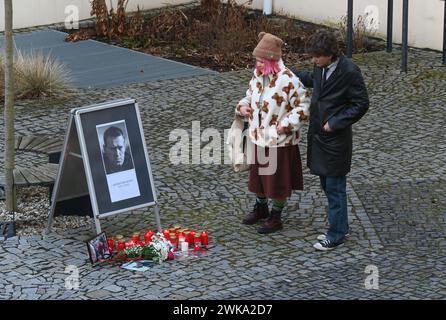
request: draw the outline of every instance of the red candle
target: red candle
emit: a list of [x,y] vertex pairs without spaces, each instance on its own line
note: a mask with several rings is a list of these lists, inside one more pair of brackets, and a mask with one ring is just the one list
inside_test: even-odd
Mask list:
[[107,240],[110,254],[111,255],[113,254],[115,243],[114,244],[114,240],[115,239],[111,238]]
[[135,244],[136,244],[140,242],[140,234],[139,232],[135,232],[134,234],[133,232],[132,239]]
[[126,247],[125,240],[122,239],[121,241],[120,239],[117,245],[117,248],[118,252],[122,252],[125,248]]
[[204,231],[201,234],[201,245],[204,246],[208,246],[208,233]]
[[152,237],[154,234],[155,233],[151,230],[148,230],[144,235],[145,243],[148,244],[152,241]]
[[192,230],[191,232],[190,230],[189,237],[187,240],[189,244],[190,248],[191,247],[194,245],[195,235],[196,237],[196,232]]
[[170,241],[175,249],[176,247],[177,249],[178,244],[176,236],[172,234],[170,237]]
[[167,240],[171,239],[170,238],[170,233],[168,229],[165,229],[163,232],[164,238]]

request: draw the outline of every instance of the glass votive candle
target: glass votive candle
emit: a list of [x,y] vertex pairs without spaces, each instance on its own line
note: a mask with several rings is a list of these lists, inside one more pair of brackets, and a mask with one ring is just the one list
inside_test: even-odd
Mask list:
[[135,243],[135,244],[139,242],[140,242],[140,233],[138,232],[134,232],[132,235],[132,239]]
[[173,234],[171,234],[170,237],[170,241],[175,249],[176,247],[177,249],[178,244],[176,236]]
[[162,231],[163,234],[165,239],[168,240],[170,239],[170,233],[168,229],[166,229]]
[[144,235],[144,239],[146,244],[147,244],[151,243],[152,239],[152,237],[154,234],[155,233],[151,230],[148,230]]
[[189,244],[189,243],[183,240],[183,241],[180,242],[180,248],[183,253],[186,252],[188,252]]
[[110,255],[112,255],[114,250],[115,244],[114,238],[110,238],[108,239],[107,239],[109,251],[110,253]]
[[207,247],[209,243],[208,240],[208,233],[205,231],[203,231],[200,236],[201,238],[201,245],[206,247],[206,245]]
[[193,246],[195,241],[196,232],[192,230],[193,231],[190,231],[188,240],[186,241],[188,241],[190,246]]
[[122,252],[126,247],[126,244],[124,239],[120,239],[118,242],[117,247],[118,252]]
[[190,231],[184,231],[183,234],[185,238],[185,241],[189,242],[189,237]]
[[185,239],[184,235],[178,234],[177,238],[178,240],[179,246],[181,242],[186,242],[186,237]]

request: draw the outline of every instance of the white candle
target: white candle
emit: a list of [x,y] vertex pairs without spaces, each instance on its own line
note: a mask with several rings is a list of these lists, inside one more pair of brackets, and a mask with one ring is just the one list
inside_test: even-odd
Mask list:
[[182,242],[181,243],[181,251],[183,252],[187,252],[188,250],[188,242],[184,241]]

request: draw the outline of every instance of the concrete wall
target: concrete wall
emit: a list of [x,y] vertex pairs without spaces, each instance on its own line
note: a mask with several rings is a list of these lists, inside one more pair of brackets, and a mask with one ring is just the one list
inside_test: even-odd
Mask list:
[[[444,0],[409,0],[409,45],[417,47],[442,50]],[[44,25],[64,21],[72,12],[64,12],[71,5],[78,7],[80,21],[90,17],[90,0],[14,0],[14,28],[22,28],[31,26]],[[333,25],[338,23],[347,10],[347,0],[272,0],[274,13],[285,14],[307,21],[318,23]],[[371,29],[376,28],[378,35],[385,37],[387,21],[387,0],[354,0],[354,7],[355,20],[358,15],[362,15],[366,12],[371,12],[375,22]],[[136,10],[138,4],[143,10],[160,7],[166,4],[176,4],[192,2],[190,0],[129,0],[128,11]],[[394,42],[401,42],[402,0],[394,0],[394,25],[393,34]],[[4,30],[4,2],[0,0],[0,30]],[[262,9],[263,0],[253,0],[252,8]],[[112,1],[116,8],[116,0],[107,0],[107,5]],[[237,0],[238,3],[246,3],[248,0]]]
[[[427,48],[442,50],[443,43],[443,30],[444,0],[409,0],[409,45],[414,47]],[[330,25],[337,24],[347,11],[347,0],[272,0],[274,13],[285,14],[307,21]],[[363,15],[367,12],[371,12],[370,17],[374,15],[376,23],[371,28],[377,28],[378,35],[382,37],[386,37],[387,27],[387,0],[354,0],[354,20],[359,15]],[[401,43],[402,17],[402,0],[394,0],[394,17],[393,38],[394,42]],[[254,0],[253,5],[257,8],[262,8],[263,4],[263,0]],[[246,1],[240,0],[239,4]]]

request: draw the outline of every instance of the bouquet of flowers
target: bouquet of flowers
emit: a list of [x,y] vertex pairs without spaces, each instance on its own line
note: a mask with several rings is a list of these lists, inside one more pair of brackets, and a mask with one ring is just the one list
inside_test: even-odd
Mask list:
[[171,251],[173,247],[170,241],[166,240],[162,233],[157,233],[152,236],[152,240],[150,243],[143,245],[136,245],[132,247],[124,249],[125,256],[130,259],[136,259],[151,260],[160,263],[168,259],[173,259],[173,254]]

